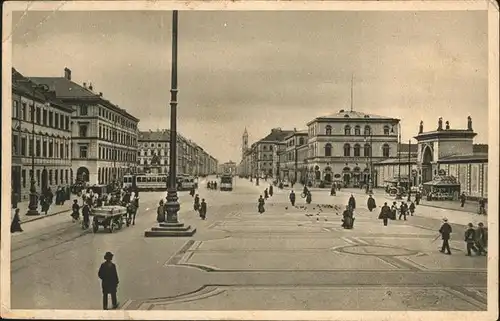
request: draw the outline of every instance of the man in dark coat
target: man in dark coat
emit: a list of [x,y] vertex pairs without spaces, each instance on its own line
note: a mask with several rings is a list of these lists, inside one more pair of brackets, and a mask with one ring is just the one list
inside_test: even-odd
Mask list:
[[381,209],[381,211],[378,218],[383,220],[384,227],[385,226],[387,226],[389,217],[391,216],[391,210],[387,204],[386,202],[385,202]]
[[266,188],[264,191],[264,198],[267,200],[269,197],[268,189]]
[[21,227],[21,222],[19,213],[21,209],[17,208],[15,209],[15,213],[11,223],[11,233],[19,232],[23,232],[23,230]]
[[466,196],[464,192],[462,192],[462,194],[460,196],[461,207],[464,207],[464,205],[466,201]]
[[200,217],[204,220],[206,219],[207,209],[207,205],[205,201],[205,199],[202,199],[200,206],[199,213],[200,213]]
[[261,194],[258,200],[258,212],[261,214],[265,212],[265,208],[264,207],[265,201]]
[[117,309],[119,304],[117,300],[117,288],[119,281],[116,266],[112,261],[113,255],[111,252],[106,252],[105,257],[104,255],[105,262],[101,264],[98,274],[98,276],[102,281],[103,303],[103,309],[108,311],[108,294],[111,294],[113,309]]
[[82,226],[85,230],[86,229],[90,226],[90,206],[89,208],[88,204],[84,204],[83,208],[82,209],[82,213],[83,219]]
[[354,210],[356,207],[356,202],[354,197],[351,193],[351,195],[348,202],[348,206],[349,206]]
[[464,240],[465,240],[467,247],[467,256],[471,256],[471,250],[475,252],[476,254],[478,251],[478,250],[475,246],[475,242],[476,238],[475,231],[472,223],[468,223],[468,228],[465,232]]
[[290,200],[292,206],[295,206],[295,202],[296,198],[294,191],[292,190],[289,196],[289,200]]
[[405,221],[406,219],[408,207],[406,203],[404,202],[402,202],[400,206],[400,211],[399,218],[397,219],[401,220],[402,215],[403,216]]
[[163,200],[160,200],[159,205],[157,209],[157,222],[160,223],[165,222],[165,208]]
[[411,216],[413,216],[413,215],[415,211],[415,207],[416,209],[414,202],[411,202],[410,206],[409,207],[409,211]]
[[448,219],[444,217],[443,222],[443,223],[439,230],[439,232],[441,235],[443,241],[442,246],[440,252],[445,253],[445,249],[447,251],[446,254],[451,255],[451,249],[450,251],[449,241],[452,230],[451,226],[448,223]]
[[306,197],[306,202],[307,204],[311,204],[312,200],[312,195],[310,191],[308,191]]
[[475,235],[476,239],[475,244],[477,247],[479,256],[480,255],[487,255],[487,250],[486,252],[487,244],[487,229],[485,229],[483,223],[478,223],[478,227],[475,231]]
[[272,197],[273,195],[273,187],[274,186],[270,185],[269,190],[269,196]]
[[368,208],[371,213],[372,211],[372,210],[376,208],[376,204],[374,199],[371,194],[370,196],[369,194],[369,197],[367,201],[367,208]]
[[336,189],[334,184],[333,183],[330,191],[330,196],[335,196],[336,194]]

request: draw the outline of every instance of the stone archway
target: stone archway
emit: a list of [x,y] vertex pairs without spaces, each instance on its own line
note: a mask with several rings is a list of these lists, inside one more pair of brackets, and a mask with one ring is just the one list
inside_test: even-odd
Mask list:
[[432,170],[433,154],[432,150],[430,146],[426,145],[423,150],[422,155],[422,163],[421,161],[422,167],[422,183],[424,183],[432,180]]
[[77,181],[85,182],[89,182],[89,170],[85,167],[79,167],[76,174],[77,178]]

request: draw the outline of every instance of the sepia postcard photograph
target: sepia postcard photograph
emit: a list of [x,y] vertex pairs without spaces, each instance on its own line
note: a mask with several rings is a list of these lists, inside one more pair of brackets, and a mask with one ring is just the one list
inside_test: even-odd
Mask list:
[[285,320],[496,320],[498,316],[499,84],[499,7],[496,1],[7,1],[3,5],[2,60],[1,318],[34,319]]

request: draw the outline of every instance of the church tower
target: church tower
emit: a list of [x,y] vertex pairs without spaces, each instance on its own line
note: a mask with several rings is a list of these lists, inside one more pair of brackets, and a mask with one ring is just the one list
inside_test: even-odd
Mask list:
[[248,146],[248,133],[246,127],[245,128],[242,138],[242,158],[243,160],[246,150],[247,152]]

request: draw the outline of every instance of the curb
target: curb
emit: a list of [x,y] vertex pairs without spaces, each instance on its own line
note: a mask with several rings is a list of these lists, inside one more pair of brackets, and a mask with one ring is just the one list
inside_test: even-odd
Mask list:
[[62,210],[57,212],[51,213],[46,215],[42,214],[31,219],[22,221],[21,224],[26,224],[35,221],[52,216],[69,212],[71,212],[71,210]]

